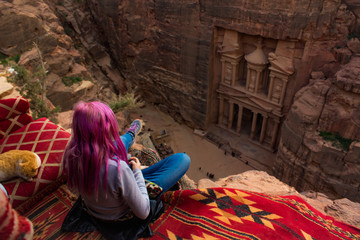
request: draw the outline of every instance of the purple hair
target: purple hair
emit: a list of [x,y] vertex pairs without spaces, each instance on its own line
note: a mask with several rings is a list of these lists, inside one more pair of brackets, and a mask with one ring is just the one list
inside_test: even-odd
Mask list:
[[96,196],[98,196],[100,174],[102,166],[106,166],[104,181],[104,186],[106,190],[106,183],[108,167],[108,160],[113,159],[118,162],[118,168],[121,160],[128,162],[126,149],[120,138],[118,124],[114,113],[106,104],[99,102],[80,102],[75,105],[74,110],[72,126],[72,137],[65,150],[63,161],[63,167],[68,179],[67,184],[72,189],[77,189],[80,194],[85,194],[90,195],[95,191]]

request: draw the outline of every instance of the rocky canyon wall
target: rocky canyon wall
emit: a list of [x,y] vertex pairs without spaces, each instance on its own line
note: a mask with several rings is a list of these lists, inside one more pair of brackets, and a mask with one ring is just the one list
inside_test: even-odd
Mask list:
[[[358,51],[347,65],[343,65],[333,78],[325,79],[321,73],[314,73],[311,82],[297,93],[290,111],[283,125],[277,157],[274,167],[274,174],[281,180],[295,187],[298,191],[315,190],[325,193],[332,198],[344,197],[360,202],[360,186],[359,182],[360,170],[360,115],[360,59]],[[341,137],[343,143],[350,139],[354,140],[348,149],[335,140],[328,139],[323,137],[323,133],[338,133]]]
[[200,16],[201,11],[199,2],[195,1],[87,1],[95,20],[103,30],[112,53],[126,78],[127,83],[137,87],[145,100],[159,104],[161,108],[180,120],[182,118],[191,123],[201,125],[206,117],[206,102],[209,53],[211,38],[212,26],[201,23]]
[[285,112],[288,110],[295,92],[307,83],[312,70],[328,65],[326,74],[333,74],[334,57],[330,50],[337,45],[344,45],[343,39],[348,35],[348,27],[354,23],[354,15],[338,0],[298,0],[290,2],[261,0],[257,1],[235,0],[228,1],[160,0],[153,1],[87,0],[87,5],[94,19],[101,28],[111,50],[112,55],[119,65],[127,81],[139,88],[145,99],[160,105],[164,111],[168,111],[173,116],[184,119],[189,125],[205,128],[216,121],[216,111],[218,103],[216,89],[219,81],[214,64],[214,60],[216,53],[214,38],[214,29],[219,28],[226,29],[250,36],[260,36],[266,39],[295,41],[304,43],[303,56],[296,64],[297,69],[294,79],[289,85],[284,106]]
[[[355,65],[357,64],[356,51],[349,46],[348,37],[357,32],[359,25],[359,5],[356,1],[324,0],[271,1],[265,0],[252,1],[240,0],[220,1],[166,0],[147,1],[143,0],[131,1],[87,0],[87,5],[95,21],[102,30],[112,54],[129,84],[136,86],[146,100],[158,104],[163,110],[195,127],[205,128],[217,122],[219,105],[217,90],[221,80],[221,66],[218,45],[224,46],[226,34],[238,33],[238,38],[248,46],[244,54],[249,54],[257,47],[250,44],[259,37],[263,38],[266,55],[271,51],[286,59],[289,63],[294,72],[288,79],[282,110],[280,124],[286,119],[284,126],[280,130],[278,157],[274,167],[274,174],[284,181],[302,190],[313,189],[326,192],[334,197],[344,196],[359,201],[357,180],[360,175],[358,158],[359,152],[358,143],[354,142],[348,151],[337,148],[318,135],[320,131],[337,133],[346,138],[359,139],[359,106],[358,85],[359,77]],[[286,46],[292,45],[291,52]],[[294,95],[304,87],[296,96],[294,101]]]
[[[117,69],[112,66],[110,58],[105,49],[96,42],[99,36],[88,17],[81,9],[80,4],[76,1],[57,1],[27,0],[5,1],[1,0],[0,5],[0,53],[11,57],[20,56],[19,64],[24,66],[30,71],[34,73],[40,64],[39,55],[34,45],[35,42],[40,50],[47,70],[46,83],[46,94],[49,100],[56,106],[60,106],[63,111],[71,109],[78,100],[89,100],[96,99],[107,100],[114,96],[116,91],[124,90],[123,82],[120,74]],[[84,41],[75,43],[69,27],[70,23],[65,24],[57,17],[62,14],[68,16],[68,20],[78,32],[82,34]],[[82,79],[81,83],[67,86],[61,80],[65,77]],[[78,29],[88,29],[82,31]]]
[[[22,0],[18,1],[0,1],[0,52],[9,56],[20,55],[19,65],[23,65],[32,72],[35,72],[40,64],[40,57],[34,45],[35,42],[40,50],[44,60],[47,71],[46,83],[47,97],[52,101],[54,105],[60,105],[63,110],[71,109],[73,104],[81,98],[90,100],[90,96],[95,94],[96,88],[90,81],[84,81],[81,85],[77,86],[67,87],[62,83],[61,78],[67,76],[80,76],[87,80],[91,79],[87,69],[82,65],[83,59],[79,52],[74,48],[72,39],[66,34],[58,18],[45,2],[37,0],[31,1]],[[67,101],[62,100],[67,99]]]

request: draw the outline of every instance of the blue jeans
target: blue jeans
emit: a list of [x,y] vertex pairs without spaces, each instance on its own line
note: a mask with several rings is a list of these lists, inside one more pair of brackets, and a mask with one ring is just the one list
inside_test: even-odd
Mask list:
[[[190,158],[187,154],[183,153],[177,153],[167,157],[159,162],[149,167],[142,170],[143,175],[145,179],[155,183],[162,187],[164,193],[168,190],[179,181],[181,177],[185,174],[189,167],[190,163]],[[134,137],[131,133],[127,133],[123,135],[122,134],[121,139],[124,144],[127,152],[129,148],[134,142]]]

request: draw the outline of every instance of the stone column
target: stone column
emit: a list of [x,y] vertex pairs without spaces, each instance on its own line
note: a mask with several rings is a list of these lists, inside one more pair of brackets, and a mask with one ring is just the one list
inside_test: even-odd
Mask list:
[[237,77],[237,65],[239,64],[235,63],[232,63],[233,70],[232,75],[232,79],[231,86],[235,86],[235,84]]
[[275,119],[274,120],[274,126],[272,138],[271,143],[271,148],[274,149],[276,143],[278,130],[279,126],[279,122],[280,124],[279,120]]
[[257,112],[253,112],[253,118],[252,122],[251,131],[250,138],[253,139],[254,139],[255,132],[257,120],[257,116],[258,114]]
[[231,129],[233,121],[233,117],[234,105],[233,101],[229,100],[229,111],[228,124],[228,128]]
[[259,85],[260,79],[261,74],[260,76],[261,73],[257,70],[256,70],[256,74],[255,89],[255,93],[259,93],[258,92]]
[[271,100],[273,90],[274,82],[274,76],[271,76],[271,73],[270,76],[270,82],[268,94],[267,98],[270,100]]
[[223,119],[224,99],[221,95],[220,97],[219,110],[218,120],[218,124],[221,125],[222,125]]
[[251,70],[248,66],[247,68],[247,72],[246,83],[246,91],[249,91],[249,84],[251,80],[250,77],[252,76],[250,74]]
[[279,102],[282,106],[284,99],[287,85],[287,81],[286,79],[281,79],[283,80],[283,84],[280,100]]
[[239,107],[238,119],[237,124],[236,132],[240,133],[242,121],[243,107],[243,106],[238,105]]
[[261,130],[260,139],[260,143],[263,143],[265,136],[267,126],[268,116],[266,115],[267,116],[263,116],[262,128]]
[[225,71],[225,60],[222,59],[220,60],[222,65],[221,78],[221,83],[224,83]]

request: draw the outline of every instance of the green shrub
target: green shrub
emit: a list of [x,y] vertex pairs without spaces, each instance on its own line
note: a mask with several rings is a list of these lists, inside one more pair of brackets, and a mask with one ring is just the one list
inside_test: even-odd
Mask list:
[[13,62],[18,63],[20,59],[20,55],[18,55],[20,54],[16,55],[10,58],[10,60],[15,61]]
[[333,146],[337,147],[343,150],[348,151],[351,144],[355,140],[342,137],[341,135],[337,133],[333,133],[324,131],[320,131],[320,134],[319,134],[323,139],[327,141],[331,141]]
[[82,80],[82,78],[80,77],[64,77],[63,76],[62,81],[66,86],[70,86],[74,84],[74,83],[81,82]]
[[18,63],[20,59],[20,55],[17,55],[10,57],[4,54],[0,53],[0,58],[1,64],[6,65],[10,64],[8,63],[12,61],[13,62]]
[[0,60],[4,60],[4,59],[8,58],[8,56],[0,52]]
[[61,111],[60,106],[50,110],[42,99],[42,96],[45,90],[42,87],[42,83],[35,77],[43,73],[37,72],[33,74],[27,70],[24,66],[15,65],[14,68],[17,73],[7,80],[11,81],[18,86],[20,94],[27,99],[29,99],[30,104],[30,108],[32,112],[32,118],[37,119],[43,117],[47,117],[52,121],[56,123],[57,121],[56,117],[57,113]]
[[22,87],[27,83],[29,82],[30,75],[29,73],[24,66],[17,65],[13,66],[13,67],[17,74],[13,75],[13,77],[8,79],[9,82],[12,82],[16,84],[17,86]]
[[133,92],[129,92],[122,96],[123,95],[120,95],[109,104],[110,107],[115,113],[118,112],[122,111],[126,109],[131,109],[141,107],[144,105],[144,102],[138,100],[138,99]]
[[4,54],[3,55],[0,51],[0,63],[3,65],[7,65],[8,63],[8,56]]

